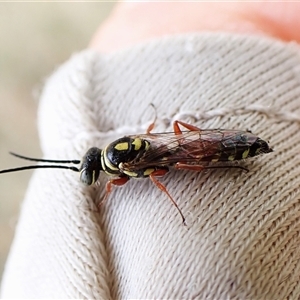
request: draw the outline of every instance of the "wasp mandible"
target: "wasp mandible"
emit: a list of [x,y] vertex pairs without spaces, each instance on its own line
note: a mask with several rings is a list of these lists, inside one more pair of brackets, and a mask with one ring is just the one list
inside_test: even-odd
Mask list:
[[[248,171],[244,167],[236,165],[224,165],[225,162],[229,162],[242,160],[262,154],[274,151],[269,146],[267,142],[248,131],[231,130],[223,129],[207,129],[203,130],[199,128],[181,121],[174,121],[173,126],[173,132],[159,133],[152,133],[154,122],[149,126],[146,134],[134,135],[125,136],[109,144],[103,149],[93,147],[88,150],[82,160],[53,160],[32,158],[13,153],[10,154],[20,158],[33,161],[47,163],[53,163],[58,165],[50,165],[46,164],[38,165],[33,165],[10,169],[0,171],[0,174],[30,169],[45,168],[55,168],[68,169],[76,172],[80,172],[80,181],[86,185],[92,185],[98,180],[101,170],[112,178],[106,183],[106,193],[99,205],[103,204],[112,190],[113,185],[122,186],[131,178],[148,178],[162,191],[166,194],[178,211],[185,225],[185,217],[175,201],[163,184],[159,182],[157,178],[163,176],[168,172],[170,168],[189,170],[199,172],[205,169],[216,168],[238,168]],[[81,164],[80,168],[73,166],[66,166],[65,163],[74,164]],[[180,127],[185,128],[182,131]]]

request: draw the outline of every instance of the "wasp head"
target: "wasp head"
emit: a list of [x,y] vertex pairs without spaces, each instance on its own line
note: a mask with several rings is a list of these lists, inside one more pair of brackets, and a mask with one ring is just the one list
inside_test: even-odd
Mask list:
[[98,148],[94,147],[93,147],[88,150],[83,158],[82,163],[80,170],[80,181],[86,185],[90,185],[94,184],[97,180],[99,176],[101,171],[103,170],[101,160],[101,154],[102,150]]

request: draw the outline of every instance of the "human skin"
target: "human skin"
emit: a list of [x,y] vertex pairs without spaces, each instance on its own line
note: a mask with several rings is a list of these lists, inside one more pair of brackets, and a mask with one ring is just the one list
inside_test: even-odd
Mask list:
[[219,31],[255,35],[261,35],[273,37],[285,41],[291,41],[300,42],[300,20],[299,16],[300,10],[300,3],[283,2],[281,3],[259,2],[229,3],[197,3],[191,2],[187,3],[127,3],[118,3],[109,17],[99,28],[92,39],[89,47],[104,52],[110,52],[122,49],[144,41],[163,36],[192,32],[213,31]]

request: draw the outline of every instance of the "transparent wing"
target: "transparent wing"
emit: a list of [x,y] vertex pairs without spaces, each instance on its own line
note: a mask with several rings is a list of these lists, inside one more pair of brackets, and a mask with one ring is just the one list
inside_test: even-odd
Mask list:
[[216,160],[221,161],[228,161],[228,157],[235,154],[239,151],[251,146],[256,141],[257,137],[249,132],[230,130],[210,129],[212,130],[187,131],[183,131],[181,135],[177,135],[173,132],[149,134],[130,136],[132,138],[139,138],[147,140],[151,146],[143,155],[136,160],[126,164],[126,167],[132,170],[135,170],[152,166],[162,166],[173,165],[178,162],[190,164],[198,164],[201,162],[207,162]]

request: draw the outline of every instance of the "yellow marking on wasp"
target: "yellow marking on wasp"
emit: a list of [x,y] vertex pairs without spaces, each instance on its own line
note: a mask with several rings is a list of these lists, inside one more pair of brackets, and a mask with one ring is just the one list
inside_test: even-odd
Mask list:
[[228,161],[234,161],[235,159],[235,155],[230,155],[232,156],[228,156]]
[[109,174],[110,173],[106,171],[106,168],[108,168],[112,170],[117,171],[119,170],[116,166],[112,165],[108,158],[107,157],[106,153],[107,148],[106,147],[104,151],[102,151],[101,160],[102,166],[104,170],[105,171]]
[[257,155],[261,154],[261,148],[257,148],[259,149],[256,149],[255,154]]
[[244,159],[246,159],[247,158],[250,151],[249,147],[248,149],[243,152],[242,157]]
[[153,172],[156,170],[153,168],[149,168],[145,170],[143,174],[144,176],[148,176]]
[[93,170],[92,175],[92,184],[94,184],[96,180],[95,177],[95,173],[96,175],[95,170]]
[[139,175],[136,173],[131,171],[123,170],[123,174],[124,173],[129,176],[132,177],[136,177]]
[[[114,173],[110,172],[112,171],[106,168],[108,167],[106,166],[104,161],[104,157],[102,155],[101,159],[101,163],[103,168],[103,170],[107,175],[112,176],[117,176],[117,173],[116,172]],[[119,171],[117,167],[116,169],[114,166],[114,171],[118,171]]]
[[148,150],[150,147],[150,143],[148,141],[144,140],[145,144],[145,150]]
[[116,144],[114,148],[119,151],[126,150],[130,149],[129,148],[128,142],[122,142],[124,143],[120,143]]
[[[220,154],[216,154],[212,156],[214,157],[211,159],[211,162],[218,162],[220,158]],[[196,159],[200,160],[202,160],[200,159],[204,156],[200,155],[196,157],[198,158]]]
[[134,145],[134,150],[136,150],[136,151],[140,149],[142,145],[142,140],[138,138],[135,138],[133,142],[132,141],[132,145]]
[[101,164],[104,171],[106,171],[106,167],[104,157],[104,150],[102,150],[101,155]]

